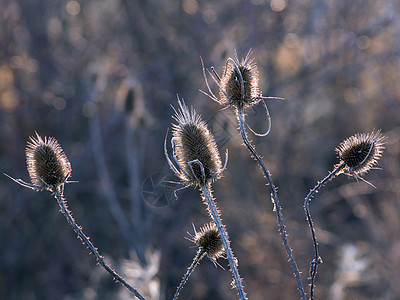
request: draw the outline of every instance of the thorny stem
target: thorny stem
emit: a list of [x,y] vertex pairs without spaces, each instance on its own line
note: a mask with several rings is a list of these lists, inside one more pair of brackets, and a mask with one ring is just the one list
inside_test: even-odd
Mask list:
[[196,254],[195,258],[194,258],[192,263],[183,277],[174,295],[174,300],[178,299],[180,292],[187,281],[189,277],[196,267],[206,254],[206,252],[202,249],[200,248]]
[[237,112],[239,120],[240,131],[243,141],[262,169],[267,180],[269,186],[271,190],[271,194],[274,204],[277,216],[278,223],[279,227],[279,231],[281,235],[283,242],[285,248],[287,253],[295,275],[302,300],[306,300],[306,296],[301,279],[300,273],[293,254],[288,241],[282,214],[277,193],[276,188],[274,184],[270,173],[265,165],[263,161],[249,141],[245,129],[245,120],[243,108],[238,108]]
[[108,265],[104,261],[102,257],[89,239],[83,232],[80,226],[77,225],[75,221],[67,207],[65,200],[61,192],[57,189],[53,189],[53,195],[57,200],[63,214],[67,220],[70,225],[78,235],[80,239],[84,242],[95,257],[97,261],[107,272],[113,276],[116,281],[118,281],[139,299],[144,300],[146,299],[135,289],[130,285],[117,273]]
[[211,190],[209,185],[201,185],[201,189],[204,200],[208,206],[209,212],[218,229],[219,234],[222,240],[230,267],[232,273],[234,278],[235,286],[238,291],[239,296],[241,300],[246,300],[247,298],[243,288],[242,281],[238,271],[237,264],[231,249],[229,240],[223,224],[219,215],[219,212],[214,201]]
[[313,300],[314,298],[314,290],[315,276],[316,278],[318,264],[322,263],[322,260],[319,254],[318,244],[313,223],[309,209],[309,204],[312,197],[319,189],[322,186],[327,182],[336,176],[344,167],[346,163],[342,163],[335,168],[332,172],[321,181],[317,183],[317,184],[309,193],[305,199],[304,204],[304,208],[306,216],[311,232],[313,241],[314,253],[315,254],[314,258],[310,264],[310,276],[309,278],[311,282],[310,285],[310,299]]

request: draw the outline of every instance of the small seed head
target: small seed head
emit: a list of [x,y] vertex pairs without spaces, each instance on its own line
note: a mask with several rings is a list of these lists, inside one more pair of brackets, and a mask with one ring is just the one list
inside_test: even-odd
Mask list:
[[251,51],[249,51],[246,57],[240,62],[237,56],[233,59],[228,59],[221,78],[220,101],[225,104],[231,105],[237,108],[242,107],[249,107],[259,102],[260,92],[258,86],[258,79],[259,79],[257,66],[253,59],[250,59]]
[[221,237],[220,236],[218,230],[216,226],[213,222],[210,222],[201,227],[199,232],[196,232],[194,239],[196,245],[205,251],[208,257],[214,261],[220,257],[224,255],[224,249]]
[[27,143],[26,152],[26,159],[28,171],[32,184],[42,189],[54,190],[66,182],[71,173],[71,166],[67,158],[57,140],[52,137],[45,137],[44,140],[36,133],[36,137],[30,137],[30,141]]
[[366,173],[378,163],[378,161],[382,155],[384,147],[384,143],[385,137],[381,135],[380,131],[362,134],[358,133],[350,137],[338,145],[336,151],[340,160],[340,163],[344,163],[349,175],[353,175],[360,176]]
[[189,110],[183,101],[178,101],[179,105],[179,109],[175,111],[174,119],[177,121],[177,124],[173,124],[173,142],[175,146],[175,153],[180,166],[185,172],[181,171],[179,175],[182,180],[190,184],[201,185],[207,184],[214,180],[219,178],[222,169],[222,165],[219,152],[214,138],[212,134],[208,129],[206,124],[192,107],[189,112]]

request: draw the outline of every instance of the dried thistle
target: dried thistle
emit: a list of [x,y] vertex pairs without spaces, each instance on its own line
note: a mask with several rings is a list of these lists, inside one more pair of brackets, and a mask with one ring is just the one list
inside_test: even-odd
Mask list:
[[219,211],[212,195],[211,186],[213,181],[219,178],[226,167],[228,156],[226,151],[225,164],[223,168],[221,162],[218,150],[214,138],[207,128],[205,123],[192,107],[190,111],[183,102],[178,99],[179,109],[175,111],[174,119],[179,123],[173,125],[173,137],[171,141],[173,152],[173,158],[177,166],[174,165],[168,155],[166,144],[166,138],[164,144],[164,150],[167,161],[172,170],[181,180],[185,187],[192,185],[200,187],[204,202],[207,206],[209,213],[216,225],[224,246],[235,283],[239,295],[242,300],[247,299],[238,270],[236,260],[233,255],[227,234],[221,220]]
[[223,75],[220,80],[220,99],[221,103],[230,105],[239,108],[243,107],[246,108],[258,103],[261,99],[260,92],[258,86],[258,80],[259,78],[257,65],[251,57],[251,49],[240,63],[236,52],[234,59],[228,57],[223,73]]
[[340,161],[331,172],[312,189],[306,197],[304,203],[304,208],[306,216],[310,229],[313,241],[314,253],[314,258],[310,264],[310,299],[314,299],[314,284],[317,272],[318,264],[322,263],[322,260],[319,254],[318,244],[309,207],[309,204],[314,194],[326,183],[342,173],[349,175],[361,180],[374,187],[376,187],[361,177],[364,174],[375,167],[383,153],[385,137],[378,131],[376,132],[372,131],[372,133],[358,133],[341,142],[335,150]]
[[271,129],[271,120],[265,99],[284,99],[277,97],[263,97],[258,87],[258,69],[253,59],[249,59],[252,53],[251,48],[244,59],[240,63],[235,50],[235,59],[228,58],[226,62],[223,76],[219,76],[213,67],[211,68],[212,72],[208,70],[208,73],[219,88],[219,98],[213,93],[209,85],[203,61],[202,64],[203,74],[208,92],[201,91],[211,99],[221,105],[233,107],[237,116],[239,124],[239,130],[244,143],[261,168],[264,174],[270,188],[272,199],[277,216],[277,219],[284,246],[295,274],[300,294],[302,299],[306,300],[306,297],[299,270],[287,238],[284,221],[279,202],[278,194],[270,173],[262,159],[247,137],[245,116],[245,109],[261,102],[265,109],[268,122],[268,129],[263,133],[255,133],[247,123],[248,129],[257,136],[263,137],[268,135]]
[[71,174],[71,165],[58,142],[55,138],[49,137],[41,138],[37,132],[35,138],[30,136],[30,140],[27,144],[26,151],[26,159],[28,172],[32,183],[32,185],[20,179],[16,179],[6,174],[5,175],[20,185],[36,191],[41,191],[45,189],[51,192],[58,202],[61,212],[65,217],[68,223],[78,235],[79,238],[84,242],[95,257],[97,261],[115,280],[119,282],[140,300],[144,300],[143,296],[107,264],[105,263],[103,258],[99,253],[97,249],[75,221],[67,206],[66,200],[63,194],[64,190],[64,186]]
[[196,267],[204,257],[206,255],[210,258],[215,265],[217,264],[216,259],[223,256],[225,252],[223,246],[223,242],[216,226],[214,222],[211,222],[206,224],[197,232],[193,224],[194,231],[194,235],[187,233],[191,236],[189,240],[196,244],[199,248],[190,266],[185,274],[182,279],[176,291],[174,296],[174,300],[178,298],[181,290],[182,290],[188,279],[195,269]]
[[223,170],[220,157],[219,151],[216,145],[214,137],[208,129],[206,123],[202,120],[201,116],[197,114],[193,107],[189,111],[183,100],[178,100],[179,107],[178,110],[174,109],[175,113],[173,117],[178,123],[173,125],[172,137],[171,142],[173,150],[173,156],[178,168],[174,167],[169,158],[165,147],[165,153],[170,167],[181,180],[188,185],[204,185],[212,182],[220,177]]
[[66,183],[71,174],[71,165],[63,150],[56,139],[52,137],[46,137],[42,139],[37,132],[35,137],[30,137],[30,141],[27,143],[26,152],[26,159],[28,172],[32,183],[34,185],[40,189],[46,189],[52,191],[57,189],[62,185]]
[[350,137],[344,141],[335,149],[340,160],[339,164],[344,163],[348,174],[351,175],[360,176],[366,173],[374,167],[378,162],[383,153],[385,137],[378,131],[373,133],[358,133]]
[[199,232],[195,230],[195,235],[193,238],[194,243],[201,249],[205,252],[210,259],[215,262],[219,258],[223,256],[225,252],[223,246],[222,240],[220,236],[217,228],[214,222],[210,222],[201,227]]

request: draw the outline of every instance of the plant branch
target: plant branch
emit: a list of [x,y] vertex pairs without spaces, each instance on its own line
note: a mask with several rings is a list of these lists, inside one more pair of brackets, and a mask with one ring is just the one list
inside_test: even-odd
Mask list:
[[241,300],[246,300],[247,298],[243,288],[242,281],[237,266],[237,259],[235,259],[232,251],[230,245],[229,239],[223,224],[219,215],[219,212],[214,201],[211,190],[209,185],[201,185],[201,189],[203,198],[208,208],[210,214],[218,229],[219,234],[222,240],[230,267],[232,273],[234,278],[235,286],[238,291],[239,296]]
[[270,173],[265,165],[263,161],[249,141],[245,129],[245,120],[243,108],[238,108],[237,115],[238,115],[240,131],[243,141],[260,166],[266,178],[271,191],[272,198],[275,208],[279,227],[279,231],[281,235],[283,242],[285,248],[287,253],[295,275],[301,297],[301,299],[306,300],[306,297],[299,270],[297,265],[293,254],[288,241],[282,214],[280,206],[276,188],[274,184]]
[[315,279],[317,272],[317,268],[318,264],[322,263],[322,259],[319,254],[318,244],[313,223],[309,209],[309,203],[312,197],[319,189],[322,186],[327,182],[335,177],[344,167],[346,163],[342,163],[335,168],[332,172],[321,181],[317,183],[317,184],[309,193],[305,199],[304,204],[304,208],[306,216],[311,232],[313,241],[314,253],[314,258],[310,264],[310,276],[309,278],[311,282],[310,285],[310,299],[313,300],[314,298],[314,287]]
[[187,271],[183,277],[174,295],[174,300],[178,299],[180,292],[183,288],[183,287],[186,283],[189,277],[192,273],[196,267],[206,254],[206,253],[203,249],[199,249],[196,255]]
[[118,281],[139,299],[144,300],[146,299],[135,289],[130,285],[117,273],[108,265],[104,261],[102,257],[89,239],[83,232],[80,226],[77,225],[75,221],[67,207],[65,199],[59,190],[55,189],[53,191],[53,196],[56,198],[61,210],[61,211],[66,218],[68,222],[73,229],[78,235],[80,239],[84,242],[95,257],[97,261],[108,273],[112,275],[115,280]]

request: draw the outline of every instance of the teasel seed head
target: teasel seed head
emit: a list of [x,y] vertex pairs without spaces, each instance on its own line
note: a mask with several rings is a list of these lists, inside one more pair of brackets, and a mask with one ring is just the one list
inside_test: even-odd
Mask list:
[[183,100],[181,102],[178,98],[179,108],[175,112],[174,118],[178,123],[173,125],[173,138],[172,142],[174,149],[174,156],[179,164],[179,173],[177,174],[183,182],[196,185],[203,185],[208,184],[220,177],[222,170],[222,166],[219,152],[214,138],[212,134],[208,129],[206,124],[193,108],[188,109]]
[[215,223],[209,222],[199,229],[201,230],[195,232],[194,241],[199,248],[203,250],[212,261],[214,261],[219,258],[223,256],[225,252],[222,241]]
[[236,54],[234,59],[228,58],[221,78],[220,87],[220,99],[221,103],[233,106],[237,108],[244,108],[249,107],[259,102],[260,96],[260,92],[258,86],[259,75],[257,66],[253,59],[250,58],[252,52],[250,50],[244,59],[240,62]]
[[344,163],[348,174],[351,175],[360,176],[366,173],[377,164],[383,152],[386,137],[383,136],[380,131],[370,133],[358,133],[350,137],[338,145],[336,151],[340,160],[340,163]]
[[54,137],[45,137],[43,140],[36,132],[36,137],[30,137],[30,141],[28,141],[26,149],[26,159],[28,172],[32,183],[34,185],[41,189],[47,189],[53,191],[65,183],[66,183],[71,173],[71,165],[58,142]]

